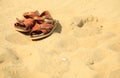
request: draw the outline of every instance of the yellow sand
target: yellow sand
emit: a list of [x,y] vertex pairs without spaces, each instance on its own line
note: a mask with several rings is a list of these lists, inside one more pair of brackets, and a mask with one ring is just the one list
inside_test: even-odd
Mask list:
[[[120,78],[120,21],[120,0],[0,0],[0,78]],[[22,13],[29,11],[34,11],[37,10],[41,13],[45,10],[49,10],[51,14],[54,19],[58,20],[58,27],[54,33],[50,36],[42,40],[36,41],[32,41],[28,35],[25,35],[14,30],[14,24],[16,20],[15,17],[22,18]]]

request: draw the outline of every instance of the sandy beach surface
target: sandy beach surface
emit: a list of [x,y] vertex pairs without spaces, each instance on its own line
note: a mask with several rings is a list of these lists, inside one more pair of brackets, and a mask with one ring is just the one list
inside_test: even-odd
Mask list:
[[[0,78],[120,78],[120,0],[0,0],[0,11],[1,9],[0,16],[0,70]],[[32,41],[28,35],[25,35],[19,32],[15,31],[14,24],[16,21],[16,17],[21,18],[23,18],[22,15],[24,12],[33,11],[37,10],[41,13],[45,10],[47,10],[51,13],[52,17],[58,21],[57,26],[57,28],[54,33],[50,36],[44,39],[36,41]]]

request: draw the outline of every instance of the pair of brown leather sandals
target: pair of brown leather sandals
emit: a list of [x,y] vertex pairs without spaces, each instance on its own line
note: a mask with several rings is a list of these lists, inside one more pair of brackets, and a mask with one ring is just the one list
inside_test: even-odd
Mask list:
[[53,19],[48,11],[45,11],[42,13],[40,15],[38,11],[33,11],[35,12],[25,12],[24,15],[23,13],[24,19],[20,20],[21,19],[16,18],[17,21],[14,25],[17,31],[19,31],[25,33],[29,33],[30,36],[32,40],[36,40],[44,38],[51,35],[54,31],[56,28],[56,21]]

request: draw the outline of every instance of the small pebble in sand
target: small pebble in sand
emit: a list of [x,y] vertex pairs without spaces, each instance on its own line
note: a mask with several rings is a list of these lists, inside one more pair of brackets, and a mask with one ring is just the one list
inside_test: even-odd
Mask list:
[[65,56],[64,58],[63,56],[62,61],[67,61],[68,60]]

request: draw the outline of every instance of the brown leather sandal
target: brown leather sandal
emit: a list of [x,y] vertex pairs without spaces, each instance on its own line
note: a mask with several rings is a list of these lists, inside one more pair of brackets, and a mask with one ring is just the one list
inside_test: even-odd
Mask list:
[[39,17],[40,15],[38,11],[37,10],[33,12],[26,12],[22,15],[27,19],[30,18],[34,19],[35,17]]
[[24,32],[30,32],[32,28],[35,24],[35,21],[34,20],[30,18],[28,19],[20,20],[17,18],[16,17],[17,22],[14,24],[14,28],[15,27],[17,31]]
[[40,16],[35,16],[34,19],[35,20],[39,23],[41,24],[42,23],[47,20],[53,20],[53,19],[48,11],[45,11],[41,13]]
[[32,29],[30,35],[31,33],[31,38],[32,40],[36,40],[44,38],[51,35],[54,31],[56,28],[56,21],[52,21],[50,20],[49,22],[45,22],[41,24],[36,23],[34,27]]

